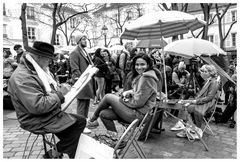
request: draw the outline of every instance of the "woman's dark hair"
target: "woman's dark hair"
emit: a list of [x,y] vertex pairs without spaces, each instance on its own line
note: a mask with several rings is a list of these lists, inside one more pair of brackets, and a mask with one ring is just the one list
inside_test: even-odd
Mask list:
[[100,48],[99,48],[95,51],[94,56],[94,57],[98,57],[102,59],[103,59],[103,58],[100,53],[102,49]]
[[132,66],[132,81],[138,74],[135,68],[135,65],[138,58],[141,58],[146,61],[146,62],[148,66],[148,69],[147,67],[146,71],[153,70],[153,64],[151,59],[146,53],[142,52],[140,52],[140,53],[136,55],[133,59]]
[[110,52],[106,49],[104,49],[103,52],[107,52],[109,61],[111,60],[111,56]]

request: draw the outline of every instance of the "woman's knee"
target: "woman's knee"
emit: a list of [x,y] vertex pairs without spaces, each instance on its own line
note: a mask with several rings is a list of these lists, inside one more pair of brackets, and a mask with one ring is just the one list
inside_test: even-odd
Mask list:
[[103,99],[108,101],[115,100],[115,98],[116,98],[114,94],[109,93],[103,96],[105,97]]
[[99,117],[102,119],[103,117],[103,119],[107,117],[105,116],[107,116],[105,111],[103,110],[99,113]]

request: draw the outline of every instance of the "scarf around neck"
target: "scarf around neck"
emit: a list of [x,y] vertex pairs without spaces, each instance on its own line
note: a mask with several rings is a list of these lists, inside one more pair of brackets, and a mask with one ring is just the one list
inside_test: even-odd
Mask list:
[[49,69],[48,67],[46,71],[45,71],[41,68],[31,56],[32,55],[26,54],[26,58],[33,66],[36,71],[36,72],[40,79],[42,81],[45,88],[46,92],[50,93],[52,90],[51,85],[53,86],[56,91],[57,89],[57,83],[53,78],[50,73]]

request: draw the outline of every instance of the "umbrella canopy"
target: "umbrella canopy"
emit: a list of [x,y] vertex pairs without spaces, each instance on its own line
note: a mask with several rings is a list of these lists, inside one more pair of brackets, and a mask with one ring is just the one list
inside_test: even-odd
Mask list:
[[206,22],[198,19],[198,18],[194,16],[187,13],[176,11],[161,11],[157,12],[144,15],[137,19],[133,21],[128,25],[126,27],[120,37],[123,39],[128,39],[132,40],[137,39],[141,40],[148,39],[158,39],[164,37],[169,37],[177,35],[182,34],[188,33],[190,30],[193,31],[202,27],[206,24]]
[[162,39],[149,39],[145,40],[140,40],[136,46],[138,48],[161,48],[167,45],[167,42]]
[[220,48],[218,46],[211,42],[206,40],[194,38],[189,38],[191,39],[186,39],[174,41],[175,42],[170,43],[164,48],[165,52],[169,52],[168,53],[189,58],[196,56],[202,56],[206,55],[207,56],[217,55],[221,54],[226,55],[228,54]]

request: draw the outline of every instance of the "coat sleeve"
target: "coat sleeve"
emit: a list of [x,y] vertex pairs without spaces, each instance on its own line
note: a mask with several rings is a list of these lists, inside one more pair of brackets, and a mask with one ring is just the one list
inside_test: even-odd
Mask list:
[[95,66],[103,71],[107,71],[108,66],[106,66],[108,65],[99,58],[95,58],[97,59],[94,59],[94,64]]
[[75,78],[80,77],[82,73],[79,68],[79,58],[78,54],[79,55],[78,53],[74,51],[74,53],[73,51],[70,55],[70,64],[72,76],[72,79],[75,80]]
[[208,91],[205,95],[197,99],[196,100],[196,104],[204,104],[209,102],[213,100],[216,96],[218,89],[218,85],[217,81],[212,81],[214,82],[211,82],[209,87],[207,91]]
[[32,78],[25,78],[20,82],[18,82],[16,86],[15,93],[20,94],[22,95],[18,95],[18,99],[16,100],[20,100],[20,101],[28,112],[35,115],[42,115],[46,113],[50,112],[55,109],[60,109],[61,107],[61,102],[57,94],[55,93],[50,93],[46,94],[43,90],[43,86],[42,88],[36,79]]
[[127,106],[131,108],[140,108],[144,106],[148,100],[152,95],[154,93],[158,93],[156,92],[157,88],[157,84],[156,81],[152,78],[148,77],[141,77],[139,81],[138,87],[137,88],[135,92],[134,92],[132,97],[128,102],[124,103]]

